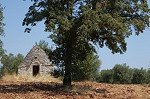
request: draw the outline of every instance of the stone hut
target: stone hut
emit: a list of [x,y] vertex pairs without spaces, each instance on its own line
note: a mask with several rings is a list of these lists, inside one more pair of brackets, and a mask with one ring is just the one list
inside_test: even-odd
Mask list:
[[49,60],[47,55],[46,55],[45,51],[38,46],[37,45],[33,47],[26,56],[21,64],[19,65],[18,70],[18,75],[25,76],[29,76],[44,75],[50,75],[53,69],[52,61],[51,63],[50,60]]

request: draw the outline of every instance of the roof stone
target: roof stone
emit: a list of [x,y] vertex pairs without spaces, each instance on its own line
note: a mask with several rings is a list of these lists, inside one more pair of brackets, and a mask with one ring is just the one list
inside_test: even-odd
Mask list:
[[32,62],[38,62],[40,64],[47,65],[47,66],[52,64],[48,58],[48,57],[45,52],[42,48],[39,47],[41,46],[36,45],[34,46],[33,47],[26,56],[23,61],[20,65],[19,67],[20,67],[24,66],[22,67],[30,66]]

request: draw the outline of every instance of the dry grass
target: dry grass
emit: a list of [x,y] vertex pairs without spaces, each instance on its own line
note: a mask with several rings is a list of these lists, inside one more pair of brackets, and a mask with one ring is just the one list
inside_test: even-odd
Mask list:
[[54,76],[46,75],[41,75],[43,76],[37,75],[36,77],[30,76],[18,76],[14,74],[12,75],[6,75],[2,77],[2,81],[11,82],[61,82],[61,80],[57,78],[52,77]]

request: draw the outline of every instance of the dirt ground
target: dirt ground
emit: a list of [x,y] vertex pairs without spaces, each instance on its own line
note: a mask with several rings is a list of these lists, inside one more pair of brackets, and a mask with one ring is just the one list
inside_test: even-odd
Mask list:
[[0,99],[150,99],[150,87],[147,86],[149,85],[132,85],[124,84],[126,85],[118,84],[109,84],[90,82],[77,82],[73,83],[72,88],[73,89],[68,89],[63,87],[61,83],[47,82],[10,82],[0,81]]

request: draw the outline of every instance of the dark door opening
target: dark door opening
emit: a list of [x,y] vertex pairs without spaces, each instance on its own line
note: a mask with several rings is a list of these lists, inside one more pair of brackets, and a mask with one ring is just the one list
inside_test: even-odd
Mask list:
[[33,65],[33,76],[37,76],[39,73],[39,65]]

